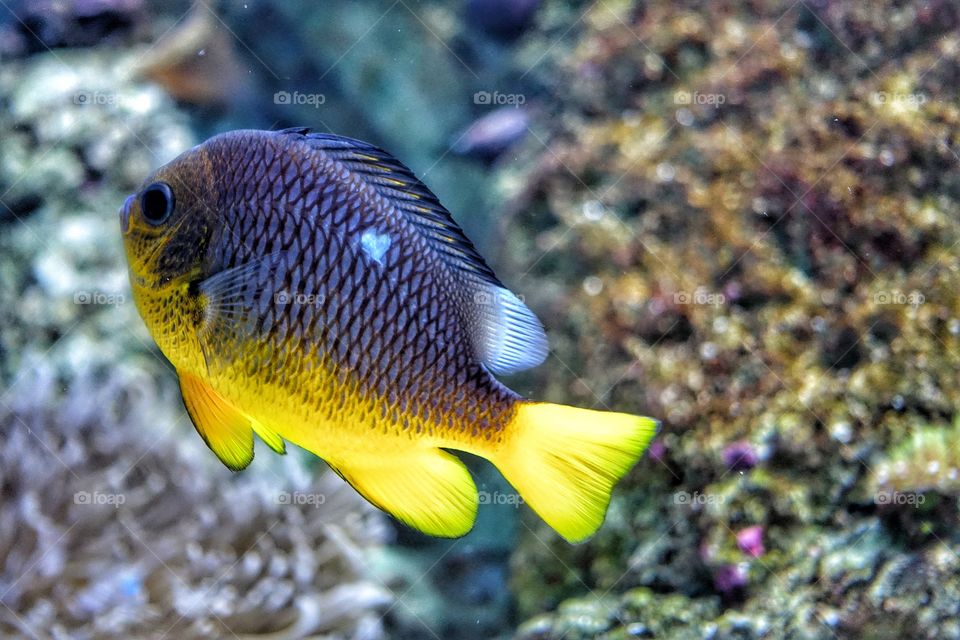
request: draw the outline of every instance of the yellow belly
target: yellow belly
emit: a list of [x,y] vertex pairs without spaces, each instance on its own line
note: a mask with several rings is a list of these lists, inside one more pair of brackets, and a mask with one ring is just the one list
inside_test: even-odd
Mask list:
[[212,386],[242,412],[267,429],[334,465],[350,463],[359,456],[381,456],[385,453],[441,447],[466,451],[476,455],[490,456],[500,443],[471,437],[470,432],[456,426],[452,416],[435,415],[423,417],[405,412],[370,393],[364,393],[358,383],[335,373],[329,363],[319,358],[316,366],[295,368],[268,382],[249,375],[250,363],[236,363],[215,374],[210,380]]
[[[481,394],[458,406],[451,398],[470,395],[458,389],[441,403],[420,400],[419,415],[400,399],[387,400],[362,389],[358,381],[338,372],[325,358],[290,351],[285,357],[248,348],[240,358],[204,352],[196,335],[197,315],[191,316],[187,290],[181,287],[174,297],[184,304],[171,322],[169,301],[139,293],[136,302],[162,350],[178,370],[187,408],[201,437],[228,467],[239,471],[252,461],[254,431],[274,450],[283,452],[285,439],[327,460],[362,496],[408,525],[431,535],[457,537],[472,528],[479,502],[477,488],[463,463],[444,449],[461,450],[485,457],[496,465],[530,505],[569,541],[580,541],[593,533],[602,523],[613,485],[636,461],[656,431],[656,422],[647,418],[510,399],[497,409]],[[469,415],[473,424],[455,424],[455,415]]]

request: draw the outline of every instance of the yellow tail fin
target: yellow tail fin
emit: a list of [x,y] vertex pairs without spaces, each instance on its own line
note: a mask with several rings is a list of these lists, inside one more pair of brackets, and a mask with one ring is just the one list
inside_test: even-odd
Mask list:
[[593,535],[603,522],[613,487],[637,461],[658,429],[658,422],[653,419],[626,414],[590,410],[554,404],[525,402],[518,405],[518,412],[511,426],[513,432],[509,445],[496,458],[494,462],[509,482],[517,489],[524,500],[545,522],[570,542],[579,542]]

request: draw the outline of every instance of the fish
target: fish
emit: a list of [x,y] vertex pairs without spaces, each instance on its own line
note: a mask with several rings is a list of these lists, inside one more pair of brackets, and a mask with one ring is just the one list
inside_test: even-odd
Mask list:
[[452,151],[460,155],[477,157],[488,162],[492,162],[527,135],[530,123],[530,117],[526,109],[518,105],[498,108],[477,119],[456,138],[451,146]]
[[401,162],[375,145],[337,135],[293,128],[276,131],[240,130],[218,134],[157,169],[121,206],[119,216],[133,299],[152,337],[177,374],[185,408],[202,439],[229,470],[242,471],[254,458],[254,434],[279,455],[289,442],[321,458],[368,501],[404,524],[431,536],[457,538],[472,530],[480,498],[470,472],[455,452],[465,452],[490,460],[524,500],[556,533],[573,544],[591,537],[603,523],[615,484],[634,466],[657,431],[659,422],[651,418],[527,400],[495,377],[533,368],[548,356],[548,340],[539,318],[494,273],[435,195]]

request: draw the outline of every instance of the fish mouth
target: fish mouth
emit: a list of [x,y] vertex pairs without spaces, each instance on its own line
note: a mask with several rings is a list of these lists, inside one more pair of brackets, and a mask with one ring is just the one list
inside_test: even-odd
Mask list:
[[122,233],[127,233],[129,229],[131,206],[134,200],[134,195],[129,195],[118,212],[120,221]]

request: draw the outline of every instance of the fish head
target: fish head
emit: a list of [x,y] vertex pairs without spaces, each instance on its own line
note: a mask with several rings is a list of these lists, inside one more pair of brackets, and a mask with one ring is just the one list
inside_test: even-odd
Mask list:
[[218,215],[217,191],[210,161],[206,150],[201,146],[186,152],[150,175],[135,192],[127,197],[119,212],[120,224],[133,288],[158,288],[172,282],[182,282],[200,271]]

